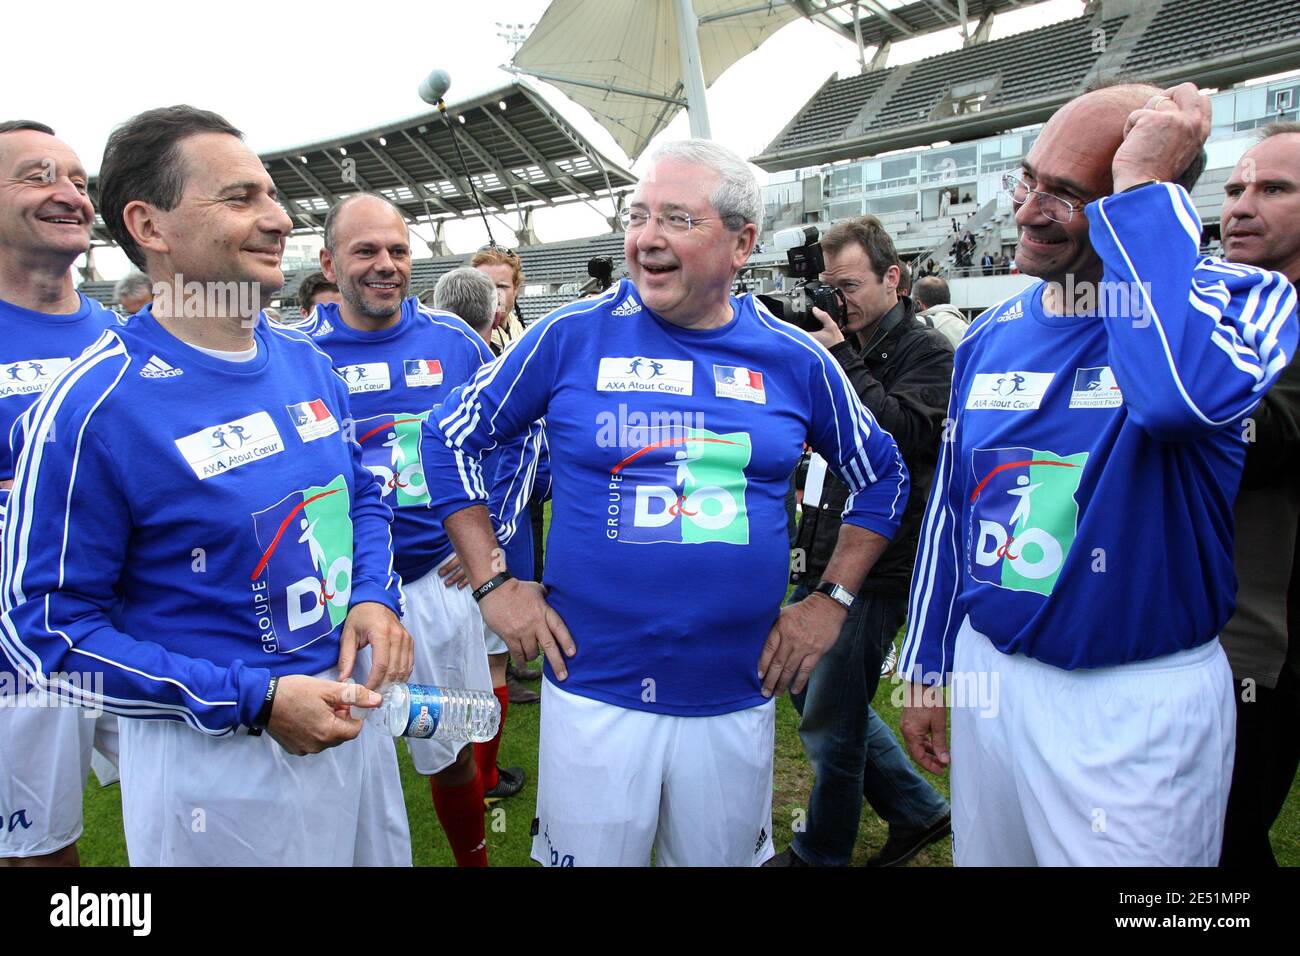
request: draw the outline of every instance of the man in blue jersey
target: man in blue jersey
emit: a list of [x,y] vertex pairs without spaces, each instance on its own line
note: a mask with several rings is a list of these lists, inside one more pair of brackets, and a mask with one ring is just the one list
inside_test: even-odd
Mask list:
[[[489,337],[489,346],[496,356],[523,331],[522,313],[517,304],[526,281],[518,253],[492,243],[477,250],[469,261],[469,266],[479,271],[494,284],[497,301]],[[510,664],[508,650],[499,636],[488,630],[489,663],[495,688],[506,688],[506,704],[530,704],[540,702],[540,694],[524,686],[523,680],[540,679],[540,673],[526,670],[517,672]],[[541,538],[540,502],[536,511],[530,510],[526,518]],[[539,540],[534,563],[540,570],[543,559]],[[479,745],[480,766],[492,745]],[[537,574],[520,574],[524,580],[537,580]]]
[[[533,857],[547,866],[645,865],[652,855],[664,865],[758,865],[771,856],[771,798],[775,694],[803,687],[816,661],[836,637],[861,580],[897,528],[906,500],[908,477],[895,444],[862,407],[835,360],[807,334],[772,317],[749,297],[732,297],[731,282],[753,249],[763,210],[758,186],[745,163],[724,147],[697,139],[657,150],[627,212],[625,252],[631,276],[601,296],[563,307],[531,326],[520,340],[431,414],[425,432],[433,508],[444,519],[489,625],[507,641],[517,662],[546,653]],[[479,459],[497,443],[514,438],[545,416],[555,486],[544,583],[521,582],[494,564],[495,541]],[[851,487],[839,546],[829,560],[821,588],[805,601],[781,609],[789,560],[784,495],[806,440]]]
[[[533,527],[530,501],[542,501],[549,493],[549,467],[543,422],[539,422],[526,439],[506,445],[495,454],[494,478],[490,491],[491,517],[506,555],[506,561],[524,580],[535,580]],[[511,705],[540,701],[540,695],[524,687],[520,681],[507,675],[509,652],[503,640],[484,625],[483,634],[492,681],[492,691],[500,704],[501,718],[496,735],[490,741],[476,742],[474,748],[486,802],[491,803],[518,793],[524,785],[524,771],[520,768],[500,768],[497,761]],[[489,347],[503,305],[500,290],[509,277],[493,276],[493,270],[482,265],[455,269],[441,276],[434,291],[434,306],[462,317]],[[448,586],[465,587],[469,584],[459,560],[453,557],[438,569]],[[489,255],[480,251],[475,258]]]
[[[925,498],[937,459],[951,383],[953,348],[946,338],[918,321],[912,301],[896,289],[900,263],[892,240],[876,217],[864,216],[839,222],[820,237],[826,270],[821,277],[841,292],[847,308],[842,330],[822,309],[813,311],[823,327],[813,335],[839,363],[862,402],[892,434],[908,467],[912,492],[898,533],[866,579],[838,640],[812,673],[806,694],[791,696],[800,717],[799,734],[815,774],[805,827],[769,866],[848,866],[856,842],[864,795],[890,826],[890,841],[883,860],[896,862],[948,834],[948,804],[914,771],[893,736],[869,707],[880,679],[883,660],[905,618],[907,589],[915,556]],[[794,570],[791,600],[802,599],[817,584],[839,533],[841,506],[849,488],[825,472],[824,461],[814,456],[805,481],[801,520],[794,545],[804,567]]]
[[[411,259],[408,229],[400,211],[381,196],[362,193],[345,198],[326,215],[321,263],[325,278],[338,286],[341,304],[317,304],[311,323],[298,327],[329,355],[348,386],[355,432],[365,465],[375,475],[384,498],[394,510],[394,565],[403,578],[407,609],[403,620],[417,644],[412,682],[492,693],[481,618],[467,590],[444,586],[438,571],[456,559],[439,521],[430,510],[425,468],[421,458],[421,427],[432,406],[492,357],[484,341],[457,316],[424,308],[409,292]],[[470,744],[439,738],[407,740],[415,770],[430,777],[433,804],[459,866],[487,866],[483,805],[484,789]]]
[[[960,865],[1212,865],[1218,858],[1233,755],[1234,717],[1230,670],[1217,636],[1233,611],[1232,510],[1246,452],[1242,423],[1295,353],[1295,290],[1279,274],[1199,256],[1201,226],[1186,190],[1196,179],[1211,123],[1209,99],[1185,83],[1167,91],[1141,85],[1114,85],[1075,98],[1050,119],[1008,186],[1019,226],[1018,266],[1041,281],[977,318],[956,351],[949,440],[944,444],[921,535],[899,672],[911,683],[900,728],[913,757],[932,773],[952,767],[954,859]],[[952,750],[946,744],[942,686],[952,691]]]
[[[15,421],[41,395],[61,371],[117,321],[115,315],[78,293],[73,285],[72,265],[89,247],[94,210],[88,197],[86,172],[76,154],[45,125],[31,121],[0,122],[0,332],[0,499],[7,499],[14,472],[8,434]],[[35,694],[0,644],[0,789],[0,864],[75,865],[78,861],[76,842],[82,828],[82,792],[92,754],[92,743],[115,759],[112,717],[64,705],[55,697]]]
[[[348,706],[375,707],[379,694],[348,682],[360,654],[372,685],[410,673],[412,642],[400,623],[400,582],[392,566],[389,509],[342,422],[349,417],[347,390],[324,355],[305,337],[259,320],[260,299],[284,283],[279,264],[291,221],[278,205],[271,177],[234,127],[216,114],[180,106],[143,112],[112,133],[101,166],[100,195],[105,223],[128,257],[155,281],[155,303],[104,336],[61,373],[15,429],[15,481],[5,530],[0,641],[27,679],[55,693],[130,718],[120,721],[124,823],[130,860],[136,865],[410,864],[409,839],[392,741],[353,717]],[[65,686],[52,676],[73,669],[94,673],[90,686]]]

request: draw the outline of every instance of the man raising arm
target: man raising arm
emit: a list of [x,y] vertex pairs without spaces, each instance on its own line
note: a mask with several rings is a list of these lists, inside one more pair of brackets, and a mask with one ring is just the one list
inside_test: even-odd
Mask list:
[[[1285,276],[1199,257],[1200,227],[1185,188],[1196,182],[1210,125],[1209,101],[1188,83],[1167,91],[1120,84],[1086,93],[1055,113],[1006,187],[1018,209],[1020,270],[1043,280],[979,317],[957,348],[951,406],[952,440],[944,444],[923,526],[900,670],[913,684],[900,726],[913,758],[934,773],[952,765],[955,861],[961,865],[1211,865],[1218,859],[1233,747],[1231,676],[1217,636],[1232,612],[1231,510],[1246,453],[1238,426],[1287,364],[1296,346],[1295,294]],[[953,747],[946,744],[943,686],[953,691]]]

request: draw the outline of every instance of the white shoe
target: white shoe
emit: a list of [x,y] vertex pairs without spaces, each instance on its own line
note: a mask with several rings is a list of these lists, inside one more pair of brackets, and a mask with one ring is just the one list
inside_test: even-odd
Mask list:
[[886,657],[882,665],[881,674],[882,679],[890,677],[896,668],[898,654],[896,645],[891,643]]

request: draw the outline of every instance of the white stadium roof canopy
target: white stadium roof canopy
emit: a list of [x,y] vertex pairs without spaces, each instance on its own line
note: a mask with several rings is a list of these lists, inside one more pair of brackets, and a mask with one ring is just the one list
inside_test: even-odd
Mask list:
[[[1034,0],[765,0],[553,0],[508,68],[553,84],[591,113],[634,160],[683,107],[702,101],[703,90],[738,60],[757,49],[776,31],[802,16],[866,48],[955,26],[970,38],[971,25],[1001,11],[1033,4]],[[684,6],[699,25],[694,31],[682,25]]]

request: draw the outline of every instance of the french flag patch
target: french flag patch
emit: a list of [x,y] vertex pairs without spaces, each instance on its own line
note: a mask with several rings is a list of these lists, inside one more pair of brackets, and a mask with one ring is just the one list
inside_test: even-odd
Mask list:
[[753,370],[748,368],[714,365],[715,396],[722,398],[728,398],[762,404],[766,403],[763,375],[760,371]]
[[293,423],[302,440],[308,442],[336,433],[339,429],[338,423],[322,399],[288,405],[286,408]]
[[406,385],[410,387],[421,387],[436,386],[442,384],[443,378],[443,371],[439,359],[423,359],[421,360],[404,360],[404,374]]

